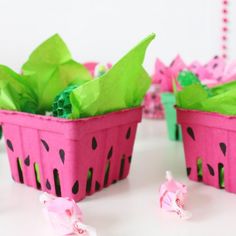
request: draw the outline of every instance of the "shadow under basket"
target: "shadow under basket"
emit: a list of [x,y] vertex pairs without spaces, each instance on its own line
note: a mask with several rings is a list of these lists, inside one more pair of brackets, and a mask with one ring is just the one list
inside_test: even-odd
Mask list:
[[172,93],[162,93],[161,96],[161,100],[164,107],[166,121],[168,136],[169,140],[176,141],[181,141],[182,139],[182,135],[180,126],[177,123],[176,112],[175,107],[174,107],[176,102],[175,97],[176,96]]
[[177,119],[182,128],[184,150],[186,162],[187,174],[191,180],[204,182],[205,184],[213,186],[217,188],[224,188],[229,192],[236,193],[236,150],[235,146],[236,140],[236,116],[228,116],[216,113],[204,112],[201,111],[187,110],[177,108]]
[[0,119],[5,139],[13,180],[35,188],[58,196],[69,197],[77,201],[122,179],[126,178],[129,172],[137,125],[141,120],[142,112],[142,108],[138,107],[114,112],[99,116],[74,120],[70,120],[46,116],[35,115],[26,113],[0,110]]

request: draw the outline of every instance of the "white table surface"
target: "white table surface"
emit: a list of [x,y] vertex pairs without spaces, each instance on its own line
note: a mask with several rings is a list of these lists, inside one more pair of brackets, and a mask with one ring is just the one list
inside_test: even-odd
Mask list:
[[[192,236],[196,235],[200,236],[214,234],[214,236],[219,235],[235,235],[236,231],[236,195],[201,184],[189,181],[186,176],[182,145],[182,142],[172,142],[167,139],[166,134],[166,129],[164,121],[144,120],[139,127],[132,161],[131,172],[128,178],[85,199],[79,204],[84,214],[84,222],[97,228],[98,236],[150,236],[154,235],[167,236]],[[26,187],[23,185],[14,183],[11,179],[10,172],[3,142],[0,145],[0,236],[52,236],[56,235],[44,218],[39,200],[40,192],[31,188]],[[165,170],[171,170],[177,179],[187,184],[189,188],[189,197],[186,206],[187,210],[191,211],[193,215],[192,219],[187,221],[181,220],[173,214],[164,212],[159,208],[158,199],[158,190],[160,185],[165,179]]]

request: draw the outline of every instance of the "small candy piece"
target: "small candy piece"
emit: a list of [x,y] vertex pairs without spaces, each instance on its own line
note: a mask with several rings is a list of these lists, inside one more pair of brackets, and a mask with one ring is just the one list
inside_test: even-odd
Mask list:
[[44,208],[44,212],[46,217],[50,222],[56,231],[61,235],[71,235],[92,236],[96,236],[96,232],[95,229],[82,223],[82,213],[80,209],[76,203],[72,199],[66,198],[58,198],[45,193],[40,196],[40,202],[43,204]]
[[180,183],[174,180],[171,174],[171,172],[167,171],[166,174],[167,182],[161,185],[160,190],[160,207],[165,210],[169,212],[174,212],[178,214],[180,218],[185,219],[189,219],[193,215],[189,212],[184,210],[184,204],[186,197],[187,193],[187,189],[186,185]]

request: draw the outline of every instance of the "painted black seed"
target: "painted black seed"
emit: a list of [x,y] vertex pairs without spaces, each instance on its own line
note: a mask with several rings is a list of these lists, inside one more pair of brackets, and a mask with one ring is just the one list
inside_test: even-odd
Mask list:
[[171,62],[170,67],[172,67],[175,63],[175,59]]
[[108,153],[107,158],[108,159],[110,159],[112,157],[113,153],[113,147],[112,145]]
[[163,74],[164,74],[163,70],[159,70],[160,73]]
[[7,141],[6,140],[8,148],[12,151],[14,152],[14,149],[12,143],[8,138]]
[[129,139],[131,135],[131,128],[130,126],[126,134],[126,139]]
[[99,191],[100,189],[100,185],[98,181],[96,181],[95,188],[96,191]]
[[97,142],[95,137],[93,137],[92,140],[92,148],[94,151],[97,147]]
[[64,164],[65,158],[65,153],[63,149],[60,149],[59,152],[60,158],[63,164]]
[[47,189],[50,190],[51,190],[51,185],[48,179],[47,178],[46,185]]
[[192,128],[190,127],[188,127],[187,130],[187,132],[192,139],[195,140],[195,136]]
[[220,148],[222,152],[224,155],[225,157],[226,153],[226,144],[222,142],[220,143],[219,144]]
[[213,65],[213,69],[214,69],[219,65],[216,63],[214,64]]
[[28,155],[24,161],[24,162],[26,166],[30,166],[30,156]]
[[189,167],[187,167],[186,171],[187,169],[187,175],[188,177],[191,173],[191,168]]
[[156,94],[153,94],[151,95],[152,99],[156,99]]
[[210,174],[213,176],[215,175],[214,170],[208,163],[207,166]]
[[46,141],[42,139],[41,140],[41,141],[47,152],[49,152],[49,147]]
[[113,180],[112,184],[118,183],[117,182],[117,180]]
[[72,188],[72,192],[73,194],[77,194],[79,189],[79,183],[80,182],[76,181],[73,186]]

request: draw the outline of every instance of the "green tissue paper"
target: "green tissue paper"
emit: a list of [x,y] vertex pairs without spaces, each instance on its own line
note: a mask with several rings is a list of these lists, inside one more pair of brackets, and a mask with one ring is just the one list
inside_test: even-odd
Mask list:
[[51,110],[51,108],[54,98],[69,85],[75,84],[80,85],[92,79],[92,78],[88,70],[82,65],[73,60],[69,51],[67,47],[59,35],[56,34],[47,40],[43,43],[37,48],[33,51],[28,60],[22,67],[22,71],[25,78],[25,83],[30,87],[34,88],[34,92],[35,92],[38,99],[38,103],[37,112],[40,113]]
[[155,34],[151,34],[128,53],[121,59],[105,74],[98,78],[80,86],[72,91],[70,95],[70,99],[72,106],[72,111],[71,118],[94,116],[121,109],[140,106],[144,96],[151,83],[150,77],[142,66],[146,50],[151,41],[155,38]]
[[9,68],[3,65],[0,65],[0,107],[1,109],[10,110],[16,110],[20,111],[29,112],[35,111],[37,104],[37,99],[33,91],[30,87],[28,87],[23,78]]
[[[176,103],[178,107],[186,109],[198,110],[210,112],[214,112],[227,115],[236,115],[236,81],[231,82],[216,86],[212,88],[207,88],[206,86],[202,85],[200,81],[193,82],[191,74],[184,79],[188,81],[186,86],[183,86],[181,91],[176,92]],[[181,73],[178,78],[178,82],[181,75]]]
[[140,106],[144,96],[151,83],[150,77],[142,66],[146,50],[151,41],[156,37],[152,34],[146,38],[128,53],[109,70],[100,74],[99,78],[92,78],[90,72],[81,64],[73,60],[71,55],[67,47],[58,34],[51,37],[34,50],[27,61],[22,67],[22,74],[17,74],[6,66],[0,65],[0,109],[10,110],[14,110],[39,114],[46,114],[47,111],[52,112],[54,116],[65,118],[78,118],[98,115],[117,110]]

